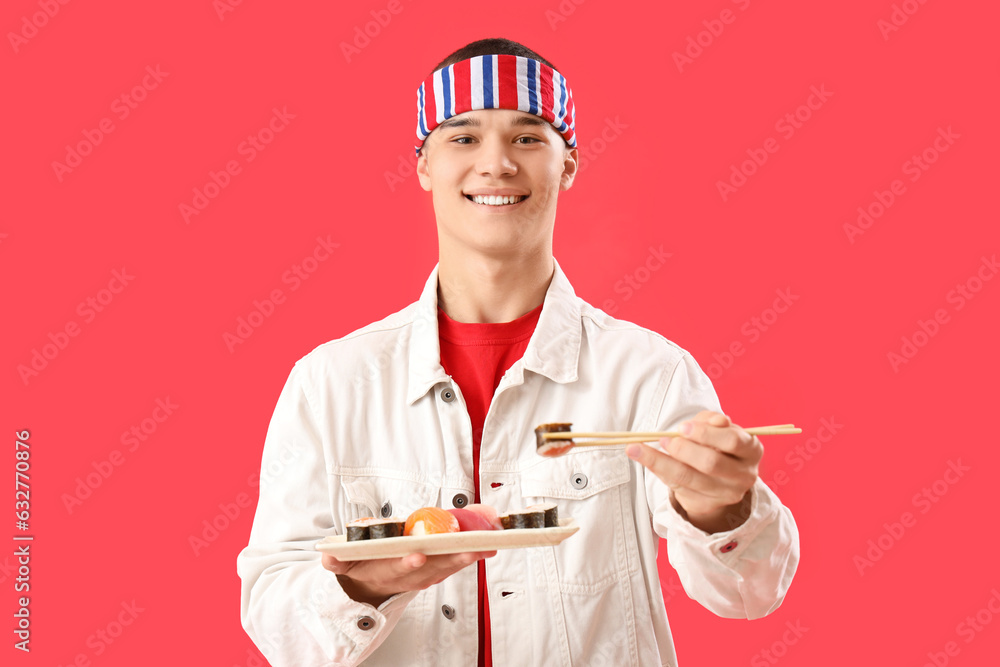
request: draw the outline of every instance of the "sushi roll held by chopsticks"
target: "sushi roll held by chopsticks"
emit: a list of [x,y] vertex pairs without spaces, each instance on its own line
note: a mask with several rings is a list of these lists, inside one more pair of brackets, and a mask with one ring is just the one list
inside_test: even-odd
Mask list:
[[[551,423],[539,425],[535,430],[536,438],[536,451],[540,456],[551,457],[559,456],[578,446],[613,445],[647,442],[659,439],[682,436],[680,432],[571,432],[572,423]],[[744,428],[749,435],[777,435],[802,433],[800,429],[791,424]],[[578,442],[574,438],[590,438],[586,441]]]

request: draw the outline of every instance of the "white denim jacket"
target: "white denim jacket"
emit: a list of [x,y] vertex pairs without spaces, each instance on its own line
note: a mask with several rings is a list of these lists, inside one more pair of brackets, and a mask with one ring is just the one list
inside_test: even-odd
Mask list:
[[[688,595],[719,616],[754,619],[780,606],[798,564],[798,533],[790,512],[759,479],[752,491],[752,515],[735,530],[710,535],[692,526],[671,507],[669,488],[615,447],[587,447],[554,459],[537,456],[534,427],[548,422],[572,422],[577,429],[596,431],[664,431],[704,409],[722,411],[710,381],[688,353],[655,332],[612,317],[578,298],[557,262],[539,319],[524,356],[507,371],[494,394],[483,428],[480,469],[482,501],[504,512],[539,502],[556,502],[561,517],[574,517],[581,530],[558,546],[500,551],[486,562],[494,664],[499,666],[676,665],[657,569],[658,537],[667,538],[667,555]],[[435,266],[417,303],[340,339],[321,345],[296,363],[277,402],[264,444],[259,500],[248,545],[236,559],[242,583],[241,619],[246,631],[274,667],[336,665],[474,667],[477,657],[477,569],[474,564],[424,591],[396,595],[377,608],[348,599],[313,547],[320,537],[344,533],[347,522],[365,516],[404,516],[423,506],[451,507],[474,497],[471,423],[461,391],[440,366],[437,326],[437,270]]]

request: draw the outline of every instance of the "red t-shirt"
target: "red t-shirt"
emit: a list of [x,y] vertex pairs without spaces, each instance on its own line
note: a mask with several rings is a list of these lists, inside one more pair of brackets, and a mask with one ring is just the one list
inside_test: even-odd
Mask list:
[[[472,425],[475,496],[475,503],[480,502],[479,474],[480,449],[485,418],[495,391],[502,377],[512,364],[522,357],[542,309],[541,305],[510,323],[463,323],[454,321],[438,307],[439,337],[442,367],[458,385],[466,402]],[[485,585],[485,561],[479,561],[479,667],[491,666],[489,609]],[[502,513],[506,508],[496,508]]]

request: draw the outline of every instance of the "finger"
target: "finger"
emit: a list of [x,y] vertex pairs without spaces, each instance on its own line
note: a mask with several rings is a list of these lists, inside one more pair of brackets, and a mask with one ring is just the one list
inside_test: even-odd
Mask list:
[[729,495],[731,488],[738,486],[735,482],[722,478],[711,477],[666,454],[645,445],[630,445],[626,451],[628,456],[641,464],[653,473],[665,484],[674,489],[683,488],[692,490],[715,497]]
[[328,554],[322,554],[322,566],[326,569],[337,574],[344,574],[350,569],[354,562],[343,562]]
[[413,553],[405,556],[401,559],[399,564],[402,569],[402,573],[405,574],[406,572],[416,570],[422,567],[427,561],[428,557],[421,553]]
[[709,425],[717,427],[728,427],[732,423],[730,419],[727,415],[720,413],[712,413],[712,415],[706,420]]
[[680,431],[686,439],[700,444],[709,446],[736,457],[752,459],[759,448],[759,441],[739,427],[734,426],[722,427],[713,426],[702,422],[685,422],[680,425]]
[[694,417],[693,421],[705,422],[710,424],[710,425],[723,427],[728,426],[731,422],[728,416],[721,413],[708,410],[702,410]]
[[755,474],[754,468],[755,464],[733,456],[706,445],[683,438],[677,437],[664,440],[665,444],[662,449],[673,458],[709,476],[719,477],[738,482],[744,483]]

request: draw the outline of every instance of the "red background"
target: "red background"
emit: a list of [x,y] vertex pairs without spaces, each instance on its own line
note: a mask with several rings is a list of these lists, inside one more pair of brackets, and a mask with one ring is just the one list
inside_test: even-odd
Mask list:
[[[240,626],[235,556],[249,537],[253,504],[196,553],[189,541],[239,499],[256,501],[255,475],[274,402],[295,360],[322,344],[414,302],[437,257],[431,200],[413,176],[387,181],[413,153],[416,87],[440,59],[476,38],[503,36],[523,42],[557,64],[575,91],[579,140],[590,160],[559,206],[554,250],[580,297],[675,340],[711,371],[725,410],[740,424],[797,423],[803,435],[768,439],[761,475],[790,507],[801,531],[801,566],[783,606],[755,622],[719,619],[673,588],[677,575],[662,561],[668,612],[681,666],[739,664],[833,665],[925,664],[988,665],[1000,651],[1000,620],[983,611],[974,632],[959,624],[984,609],[1000,581],[996,568],[996,330],[1000,280],[975,281],[997,248],[997,6],[991,3],[897,2],[899,29],[883,33],[895,10],[893,2],[800,3],[792,0],[680,3],[515,1],[491,5],[402,1],[398,14],[385,14],[386,2],[285,4],[248,0],[221,14],[211,3],[69,2],[47,19],[38,0],[10,0],[1,11],[5,140],[0,252],[2,279],[5,476],[13,477],[15,431],[30,429],[31,518],[27,534],[14,528],[12,483],[1,494],[4,533],[32,535],[30,655],[14,650],[10,631],[1,653],[23,663],[64,666],[82,654],[96,665],[254,665],[252,644]],[[222,337],[276,288],[287,298],[232,352]],[[241,171],[188,223],[178,209],[232,159]],[[853,243],[844,228],[897,178],[906,189]],[[779,148],[724,202],[717,185],[771,137]],[[53,166],[107,117],[115,127],[61,181]],[[119,439],[166,398],[179,407],[132,452]],[[294,292],[282,276],[313,252],[319,236],[340,245]],[[275,107],[295,116],[251,162],[240,143],[267,125]],[[64,499],[117,449],[124,460],[70,512]],[[913,182],[904,164],[931,147],[940,128],[953,131],[952,144]],[[0,557],[4,628],[15,609],[13,540]],[[98,297],[121,268],[134,277],[88,322],[78,304]],[[124,119],[119,98],[142,83],[147,65],[167,74]],[[143,610],[110,646],[91,639],[133,601]],[[941,308],[946,318],[904,364],[889,360]],[[51,336],[66,343],[36,374],[21,375]],[[827,442],[813,441],[809,460],[794,457],[827,418],[843,426]],[[673,254],[660,271],[643,273],[650,246]],[[799,298],[775,320],[766,311],[784,288]],[[888,550],[860,574],[857,562],[881,538]],[[775,123],[796,110],[806,119],[790,138]],[[915,520],[896,538],[886,530],[907,511]],[[825,87],[829,99],[806,110],[811,86]],[[372,11],[390,21],[364,42]],[[598,139],[609,118],[621,127],[607,144]],[[626,275],[645,280],[629,295],[621,286]],[[969,470],[944,482],[950,460]],[[787,622],[808,630],[785,644]],[[772,323],[753,338],[753,316]],[[72,321],[80,327],[75,337],[57,335]],[[744,352],[728,360],[723,353],[738,341]],[[347,59],[340,44],[364,44]],[[971,281],[968,301],[952,290]],[[674,52],[696,55],[678,68]],[[936,502],[914,499],[926,486]]]

